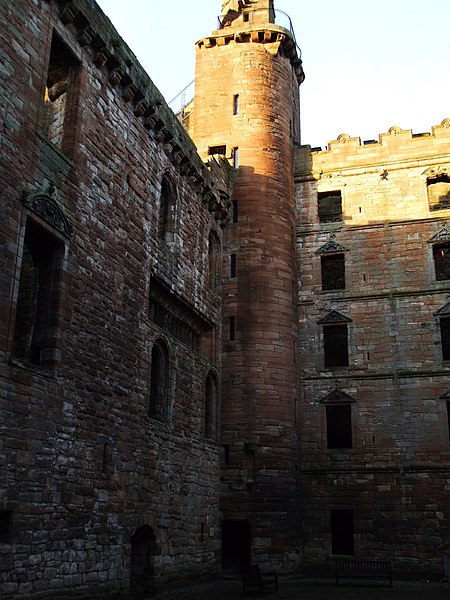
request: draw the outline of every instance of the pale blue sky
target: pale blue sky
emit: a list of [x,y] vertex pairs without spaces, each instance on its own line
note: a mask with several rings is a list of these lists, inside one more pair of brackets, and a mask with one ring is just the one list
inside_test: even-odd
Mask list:
[[[288,13],[292,19],[298,44],[301,48],[306,79],[301,88],[302,142],[323,147],[342,132],[365,139],[375,139],[394,124],[420,134],[450,116],[450,0],[308,0],[275,0],[275,7]],[[194,41],[215,30],[222,0],[168,0],[162,3],[155,0],[100,0],[99,4],[111,20],[168,102],[194,78]]]

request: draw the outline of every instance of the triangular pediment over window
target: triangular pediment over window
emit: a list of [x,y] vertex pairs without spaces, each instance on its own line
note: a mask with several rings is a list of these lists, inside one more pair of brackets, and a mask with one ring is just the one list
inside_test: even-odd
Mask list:
[[436,315],[445,316],[450,316],[450,302],[447,302],[443,307],[436,312]]
[[337,242],[335,240],[331,239],[326,242],[323,246],[316,251],[316,254],[323,254],[343,252],[347,251],[347,249]]
[[325,324],[331,324],[350,323],[352,320],[335,310],[331,310],[328,314],[318,321],[318,324],[324,325]]
[[349,395],[341,390],[335,389],[325,396],[321,401],[321,403],[326,404],[345,404],[357,402],[354,398]]
[[430,243],[441,243],[450,242],[450,232],[447,228],[443,228],[431,238],[427,241]]

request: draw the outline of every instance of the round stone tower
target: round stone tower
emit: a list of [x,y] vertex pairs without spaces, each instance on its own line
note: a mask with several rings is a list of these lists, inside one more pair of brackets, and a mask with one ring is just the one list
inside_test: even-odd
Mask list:
[[296,478],[298,455],[296,416],[297,379],[296,348],[296,326],[295,223],[293,173],[293,145],[299,138],[299,111],[298,88],[304,76],[289,16],[276,12],[272,0],[224,1],[218,29],[197,42],[195,95],[193,118],[193,138],[202,157],[224,155],[235,170],[232,222],[227,226],[225,247],[223,251],[225,280],[223,286],[223,363],[221,399],[221,443],[223,447],[223,461],[221,509],[223,514],[222,555],[224,567],[238,567],[250,561],[285,570],[295,568],[298,558],[300,516]]

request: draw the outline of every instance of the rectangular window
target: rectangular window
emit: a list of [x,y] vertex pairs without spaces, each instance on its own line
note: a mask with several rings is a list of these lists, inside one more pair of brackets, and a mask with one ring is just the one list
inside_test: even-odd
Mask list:
[[4,510],[0,510],[0,543],[8,544],[12,542],[12,533],[13,513],[12,511]]
[[239,113],[239,94],[235,94],[233,97],[233,115],[238,115]]
[[348,353],[348,336],[347,325],[343,324],[341,325],[328,325],[323,327],[324,351],[324,360],[325,368],[348,366],[349,362]]
[[330,222],[341,222],[343,217],[342,212],[342,199],[340,191],[331,191],[329,192],[318,193],[318,210],[319,220],[321,223]]
[[74,133],[76,128],[75,117],[75,110],[76,104],[74,96],[79,62],[73,54],[55,32],[52,39],[45,94],[43,132],[50,142],[65,152],[71,152],[73,145]]
[[441,318],[440,321],[441,343],[442,349],[442,359],[445,361],[450,360],[450,318]]
[[230,465],[230,446],[229,444],[225,444],[224,446],[223,444],[223,454],[224,464],[226,465]]
[[235,278],[236,276],[236,265],[237,267],[236,260],[236,254],[231,254],[230,257],[230,276],[231,278]]
[[221,155],[225,156],[226,154],[226,145],[218,145],[216,146],[210,146],[208,149],[208,154],[211,155]]
[[331,545],[331,553],[334,555],[345,555],[354,556],[354,523],[353,510],[349,509],[333,509],[330,511]]
[[322,286],[322,290],[328,290],[345,289],[345,263],[344,254],[335,254],[331,255],[327,255],[321,256],[321,266]]
[[351,404],[341,404],[331,405],[332,404],[326,406],[327,447],[327,449],[347,449],[352,448],[352,429]]
[[233,165],[234,169],[238,169],[239,165],[239,148],[234,146],[232,154],[233,160]]
[[450,209],[450,178],[446,173],[433,178],[427,179],[427,190],[429,206],[430,211]]
[[238,201],[233,201],[232,204],[232,221],[233,223],[237,223],[238,221]]
[[20,272],[12,350],[12,355],[19,359],[38,366],[49,367],[54,360],[55,331],[57,315],[59,276],[59,265],[63,250],[63,244],[29,218],[26,225]]
[[229,318],[229,340],[231,341],[235,340],[235,318],[236,317],[232,316],[230,317]]
[[450,279],[450,243],[440,244],[433,246],[433,254],[435,269],[435,275],[437,280],[445,280]]

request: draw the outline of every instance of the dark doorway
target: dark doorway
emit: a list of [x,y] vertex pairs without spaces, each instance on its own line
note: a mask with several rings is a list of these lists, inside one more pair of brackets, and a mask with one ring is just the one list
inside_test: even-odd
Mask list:
[[245,520],[227,520],[222,523],[222,568],[225,570],[240,570],[244,567],[250,565],[251,530],[249,522]]
[[331,535],[332,555],[354,555],[354,542],[353,519],[353,510],[349,509],[331,509]]
[[149,526],[145,525],[136,530],[131,539],[131,555],[130,578],[130,599],[137,600],[147,598],[154,594],[153,562],[155,543],[155,537],[153,531]]

